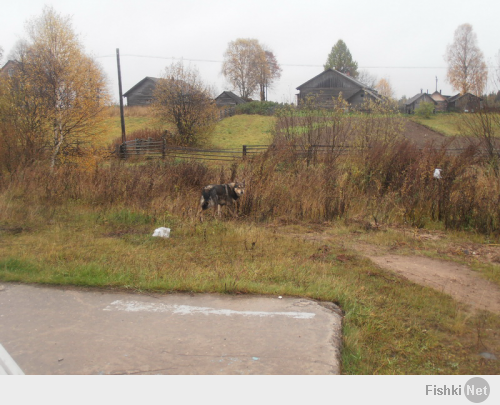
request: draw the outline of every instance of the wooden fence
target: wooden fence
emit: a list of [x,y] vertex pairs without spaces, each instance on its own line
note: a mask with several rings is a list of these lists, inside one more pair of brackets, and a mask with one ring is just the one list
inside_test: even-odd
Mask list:
[[119,158],[126,159],[135,157],[151,159],[156,158],[177,158],[192,159],[207,160],[230,161],[245,158],[265,151],[270,147],[267,145],[243,145],[241,149],[206,149],[176,146],[168,145],[166,139],[159,140],[151,139],[135,139],[117,146],[114,155]]
[[[203,160],[230,161],[252,157],[268,150],[276,152],[293,151],[294,155],[308,160],[327,155],[336,156],[359,153],[365,149],[349,146],[333,147],[330,145],[297,145],[280,148],[274,145],[243,145],[241,149],[206,149],[187,147],[174,146],[168,144],[167,137],[159,140],[148,138],[150,139],[137,139],[129,141],[117,146],[113,155],[122,159],[137,158],[152,159],[159,158],[163,159],[168,158],[177,158]],[[457,155],[465,151],[465,148],[448,148],[446,153]],[[477,153],[484,154],[484,151],[477,151]]]

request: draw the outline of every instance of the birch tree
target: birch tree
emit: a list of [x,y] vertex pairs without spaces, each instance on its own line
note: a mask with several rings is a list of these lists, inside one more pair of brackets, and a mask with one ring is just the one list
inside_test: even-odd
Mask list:
[[259,82],[261,75],[261,67],[265,60],[264,50],[256,39],[238,39],[230,42],[224,56],[222,68],[222,73],[231,85],[238,90],[240,95],[243,99],[247,99],[256,91],[259,86]]
[[14,78],[18,86],[11,86],[11,94],[19,113],[33,118],[38,123],[37,136],[42,137],[48,147],[51,168],[61,161],[61,156],[77,144],[91,143],[98,135],[98,124],[104,117],[104,112],[109,103],[110,97],[105,76],[100,66],[89,56],[84,53],[84,49],[73,29],[70,17],[63,17],[51,7],[45,7],[41,16],[32,20],[27,23],[27,39],[18,53],[19,67]]
[[448,64],[447,79],[454,89],[458,91],[462,94],[469,92],[480,97],[487,83],[488,70],[482,52],[477,45],[477,37],[470,24],[463,24],[458,27],[454,34],[454,40],[452,44],[448,45],[445,58]]

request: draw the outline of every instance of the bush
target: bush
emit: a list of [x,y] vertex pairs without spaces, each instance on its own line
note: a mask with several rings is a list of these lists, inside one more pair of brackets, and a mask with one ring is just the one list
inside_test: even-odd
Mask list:
[[280,106],[280,103],[273,102],[269,101],[259,102],[261,101],[252,101],[247,103],[238,105],[236,107],[236,114],[261,115],[273,115],[276,108]]
[[415,113],[419,116],[427,119],[431,117],[431,116],[434,112],[434,104],[430,102],[423,102],[419,104],[419,106],[415,109]]

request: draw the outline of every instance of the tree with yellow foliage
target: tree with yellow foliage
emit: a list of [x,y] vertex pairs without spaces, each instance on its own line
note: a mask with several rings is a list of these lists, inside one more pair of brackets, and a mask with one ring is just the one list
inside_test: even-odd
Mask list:
[[224,59],[222,67],[222,73],[231,85],[238,90],[241,97],[248,100],[259,88],[260,97],[261,101],[265,101],[267,88],[271,87],[273,82],[281,77],[281,69],[273,52],[261,45],[257,39],[240,39],[230,42],[224,55]]
[[377,83],[375,87],[375,88],[378,92],[378,93],[384,97],[391,99],[394,97],[394,92],[392,88],[388,79],[382,78]]
[[477,44],[477,37],[470,24],[462,24],[456,30],[454,36],[454,42],[446,48],[445,59],[448,63],[447,79],[454,89],[458,91],[462,94],[469,92],[480,97],[486,85],[488,73],[487,68],[482,51],[479,48]]
[[153,110],[162,123],[171,123],[177,128],[176,141],[181,146],[192,146],[202,144],[213,131],[217,122],[217,109],[214,99],[213,90],[201,80],[199,73],[196,69],[187,67],[181,61],[168,66],[161,78],[157,83],[154,93]]
[[51,7],[45,7],[41,16],[28,22],[27,27],[28,39],[20,43],[16,51],[18,66],[10,82],[10,90],[7,94],[11,98],[9,117],[14,120],[20,138],[28,136],[32,137],[31,142],[44,147],[49,152],[48,157],[53,168],[61,160],[61,156],[66,155],[76,148],[89,144],[98,136],[98,124],[104,117],[105,108],[109,105],[110,98],[106,80],[101,68],[92,58],[84,53],[83,47],[73,30],[70,17],[62,17]]

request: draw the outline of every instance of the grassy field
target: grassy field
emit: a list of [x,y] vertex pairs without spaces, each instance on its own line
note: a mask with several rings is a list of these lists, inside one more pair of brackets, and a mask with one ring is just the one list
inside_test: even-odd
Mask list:
[[[270,143],[271,139],[271,130],[275,121],[274,117],[254,115],[237,115],[223,120],[218,123],[214,132],[208,141],[209,147],[224,149],[241,149],[243,145],[266,145]],[[120,117],[116,115],[105,120],[102,131],[103,132],[102,141],[103,145],[108,145],[121,136],[121,126]],[[147,128],[157,128],[158,124],[153,117],[143,116],[125,116],[125,123],[127,136],[131,134],[135,131]]]
[[[466,264],[483,277],[500,286],[500,265],[452,254],[472,242],[482,246],[499,243],[498,236],[476,232],[472,227],[467,231],[445,231],[443,222],[432,221],[412,191],[410,179],[426,176],[426,168],[418,169],[419,159],[403,184],[409,194],[391,194],[381,181],[390,178],[395,185],[397,175],[412,169],[396,159],[405,160],[404,150],[384,148],[382,153],[359,160],[370,167],[356,166],[304,166],[291,160],[265,160],[234,165],[167,162],[146,162],[139,165],[105,165],[87,170],[65,167],[49,173],[42,165],[0,181],[0,281],[9,281],[161,292],[179,291],[227,294],[262,294],[305,297],[337,303],[344,312],[343,330],[342,373],[347,374],[500,374],[500,363],[479,357],[480,352],[500,353],[500,316],[487,312],[474,312],[442,292],[419,285],[375,265],[358,250],[357,244],[368,244],[376,249],[389,249],[396,254],[434,257]],[[230,179],[233,174],[246,179],[249,185],[239,219],[206,220],[202,225],[194,218],[202,185]],[[273,117],[236,116],[220,122],[211,143],[216,147],[237,148],[244,144],[268,143]],[[399,217],[410,219],[396,204],[406,196],[409,213],[421,215],[429,233],[439,233],[439,238],[419,239],[417,227],[402,221],[404,227],[391,223]],[[487,209],[466,210],[475,200],[454,187],[470,184],[450,178],[450,195],[464,206],[465,214],[487,214]],[[128,117],[128,131],[151,125],[150,117]],[[119,119],[113,117],[107,122],[109,141],[120,135]],[[353,195],[358,184],[366,184],[365,193],[382,191],[388,194],[375,198]],[[171,239],[151,238],[154,229],[161,226],[172,228]],[[478,171],[470,181],[471,187],[480,181],[482,190],[495,191]],[[327,214],[338,206],[330,203],[347,197],[345,213]],[[432,200],[432,192],[426,189],[422,201]],[[473,192],[479,202],[490,197]],[[462,213],[453,211],[452,220],[456,220]],[[440,167],[432,159],[429,167]],[[373,226],[373,218],[384,226]],[[392,211],[382,211],[387,205]]]
[[[369,232],[358,226],[333,223],[311,228],[310,224],[281,225],[272,223],[265,226],[236,221],[209,221],[201,225],[191,220],[158,213],[125,209],[91,209],[79,204],[71,204],[55,209],[31,206],[23,217],[20,210],[9,210],[9,219],[2,215],[0,254],[0,279],[4,281],[117,288],[138,291],[173,291],[285,295],[305,297],[337,303],[345,313],[343,332],[343,374],[497,374],[500,370],[497,362],[481,362],[476,354],[486,345],[491,352],[499,352],[500,343],[495,336],[500,327],[500,317],[487,313],[471,314],[445,294],[410,282],[403,278],[380,269],[356,253],[345,240],[371,241],[376,244],[394,239],[410,248],[431,251],[437,247],[430,242],[425,246],[409,235],[405,237],[389,232]],[[159,226],[169,226],[172,230],[172,239],[151,238],[152,231]],[[319,231],[329,240],[305,237]]]
[[413,115],[411,118],[412,120],[433,130],[447,136],[460,136],[461,134],[459,128],[460,114],[456,113],[440,113],[433,115],[429,118],[424,118]]
[[240,149],[244,145],[268,145],[271,141],[271,130],[275,121],[274,117],[254,115],[237,115],[223,120],[218,124],[210,142],[216,148]]

